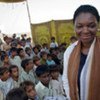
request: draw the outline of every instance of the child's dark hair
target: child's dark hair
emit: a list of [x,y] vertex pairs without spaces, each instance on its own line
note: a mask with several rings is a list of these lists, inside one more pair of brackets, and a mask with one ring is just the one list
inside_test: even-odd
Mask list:
[[73,20],[73,24],[74,23],[77,16],[81,13],[90,13],[96,17],[97,22],[99,22],[100,18],[99,20],[99,14],[97,10],[94,6],[90,5],[82,5],[78,8],[77,9],[74,14]]
[[47,57],[52,57],[52,54],[48,53],[50,54],[47,54]]
[[51,37],[51,40],[55,40],[55,37]]
[[26,67],[26,65],[28,65],[30,60],[32,59],[24,59],[23,61],[22,59],[21,65],[24,70]]
[[52,72],[59,71],[60,73],[60,66],[56,64],[52,64],[54,65],[49,65],[50,74]]
[[10,90],[7,95],[6,98],[6,100],[28,100],[28,97],[24,90],[21,88],[15,88],[11,90]]
[[31,81],[27,81],[29,80],[25,81],[21,83],[20,82],[20,86],[25,92],[27,88],[27,87],[31,85],[31,87],[32,85],[35,90],[35,84]]
[[15,68],[19,69],[18,68],[18,66],[16,65],[11,65],[9,68],[9,72],[12,73],[12,69]]
[[7,71],[9,71],[7,67],[0,67],[0,76],[1,76]]
[[71,40],[75,39],[76,41],[77,39],[77,37],[75,36],[71,36],[70,39]]
[[17,48],[13,47],[10,49],[10,53],[14,51],[18,52],[17,51]]
[[2,54],[1,57],[1,61],[4,61],[5,59],[5,57],[9,56],[5,53],[6,54]]
[[39,60],[41,59],[37,56],[34,56],[33,59],[33,63],[34,63]]
[[26,47],[25,50],[26,53],[30,50],[32,49],[30,47]]
[[41,59],[44,55],[45,55],[48,53],[44,51],[43,50],[40,54]]
[[22,48],[18,48],[17,50],[17,54],[20,55],[20,52],[24,49]]
[[33,52],[36,48],[37,49],[39,48],[36,46],[32,48]]
[[36,68],[35,74],[36,72],[37,77],[39,77],[43,74],[47,72],[49,72],[49,70],[48,65],[42,65],[44,64],[40,65]]

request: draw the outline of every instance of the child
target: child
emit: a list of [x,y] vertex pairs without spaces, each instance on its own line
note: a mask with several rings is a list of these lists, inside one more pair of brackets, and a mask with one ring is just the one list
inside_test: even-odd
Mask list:
[[21,67],[21,60],[19,56],[17,56],[17,48],[13,47],[10,49],[10,55],[9,60],[10,58],[10,63],[13,65],[17,65],[19,69],[19,73],[20,75],[23,69]]
[[54,65],[55,63],[52,59],[52,55],[50,54],[47,55],[47,60],[46,61],[47,65]]
[[10,91],[11,88],[12,90],[13,86],[11,79],[9,77],[9,72],[8,68],[4,67],[0,67],[0,90],[3,94],[5,99],[6,94]]
[[32,59],[33,57],[33,53],[31,48],[30,47],[26,47],[25,50],[27,58],[28,58]]
[[18,56],[20,57],[21,61],[27,58],[26,54],[23,48],[18,48],[17,51]]
[[39,80],[39,82],[36,86],[35,88],[38,95],[40,99],[41,100],[43,100],[48,97],[48,98],[53,97],[57,97],[59,94],[59,96],[63,94],[62,93],[59,85],[56,81],[55,86],[54,83],[55,82],[51,81],[50,77],[51,79],[50,75],[49,70],[47,65],[41,65],[39,66],[38,66],[36,70],[36,74]]
[[78,40],[76,36],[71,36],[70,39],[71,44],[77,41]]
[[10,64],[11,66],[10,61],[8,55],[6,53],[1,55],[2,66],[5,67],[9,68]]
[[21,65],[23,68],[24,69],[21,74],[21,82],[25,81],[26,80],[32,81],[35,85],[36,81],[35,76],[33,72],[33,65],[34,67],[32,59],[24,59],[23,61],[22,59]]
[[[57,81],[57,82],[60,86],[61,90],[64,96],[65,94],[64,90],[61,76],[60,72],[60,68],[59,65],[50,65],[49,68],[50,70],[50,74],[52,78],[52,80]],[[56,85],[56,84],[55,83],[55,85]]]
[[7,95],[5,100],[28,100],[28,97],[25,92],[22,88],[15,88],[11,90],[10,90],[8,94]]
[[40,62],[42,64],[46,64],[47,57],[47,53],[44,51],[43,50],[40,54],[41,57]]
[[33,57],[34,69],[33,67],[34,71],[35,71],[38,66],[41,65],[40,60],[41,59],[37,56],[35,56]]
[[55,80],[59,81],[61,78],[60,69],[59,65],[53,64],[54,65],[49,65],[50,73],[51,76],[53,80]]
[[33,82],[29,81],[25,81],[21,83],[20,86],[26,93],[29,99],[32,100],[39,100],[35,89],[35,84]]
[[9,68],[10,75],[13,82],[13,86],[15,87],[19,87],[19,85],[21,81],[21,80],[19,76],[19,70],[17,66],[15,65],[11,65]]
[[58,47],[58,43],[55,41],[55,37],[51,37],[51,39],[50,48],[54,48]]

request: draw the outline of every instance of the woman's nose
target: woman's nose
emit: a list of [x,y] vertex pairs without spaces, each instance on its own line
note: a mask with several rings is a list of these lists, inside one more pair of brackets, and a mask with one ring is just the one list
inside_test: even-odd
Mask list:
[[88,27],[83,27],[83,33],[88,33],[89,32]]

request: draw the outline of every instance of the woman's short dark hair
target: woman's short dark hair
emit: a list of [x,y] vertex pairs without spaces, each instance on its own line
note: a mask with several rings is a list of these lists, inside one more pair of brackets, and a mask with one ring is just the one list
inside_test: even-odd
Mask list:
[[74,23],[77,16],[81,13],[90,13],[96,17],[97,22],[99,22],[100,18],[99,20],[99,15],[98,11],[94,6],[90,5],[81,5],[80,7],[76,9],[75,14],[74,12],[73,23]]

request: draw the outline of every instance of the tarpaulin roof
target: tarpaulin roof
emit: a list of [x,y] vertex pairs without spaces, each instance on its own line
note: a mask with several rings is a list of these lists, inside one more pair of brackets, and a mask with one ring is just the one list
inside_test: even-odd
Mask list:
[[13,3],[17,2],[21,2],[26,0],[0,0],[0,2],[12,3],[15,2]]

